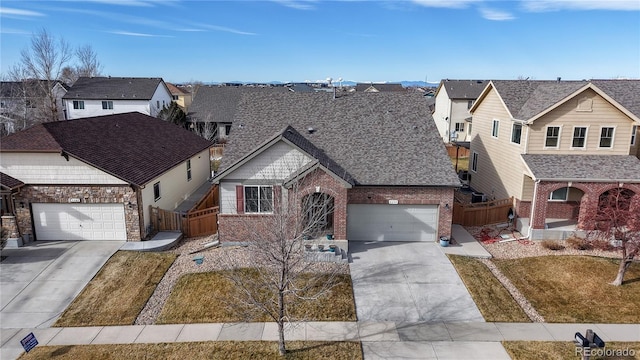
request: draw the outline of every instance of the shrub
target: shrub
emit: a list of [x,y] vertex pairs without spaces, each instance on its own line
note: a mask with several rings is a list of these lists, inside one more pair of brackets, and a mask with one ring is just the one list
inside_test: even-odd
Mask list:
[[612,245],[611,242],[604,239],[594,239],[590,241],[590,243],[594,249],[596,249],[604,251],[608,251],[615,250],[615,246]]
[[541,246],[542,246],[547,249],[555,251],[565,249],[565,246],[556,241],[549,240],[545,240],[541,242]]
[[593,245],[588,241],[585,239],[574,236],[573,236],[566,239],[566,242],[569,247],[576,250],[589,250],[593,249]]

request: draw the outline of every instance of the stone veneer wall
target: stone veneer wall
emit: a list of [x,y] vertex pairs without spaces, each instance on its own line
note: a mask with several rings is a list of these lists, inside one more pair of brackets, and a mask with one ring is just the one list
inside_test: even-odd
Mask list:
[[30,234],[33,240],[33,226],[31,217],[30,206],[31,203],[70,203],[69,198],[80,199],[80,203],[85,204],[112,203],[131,204],[131,206],[124,206],[127,241],[141,241],[140,216],[138,209],[138,202],[135,191],[130,187],[126,185],[118,186],[91,186],[71,185],[67,186],[61,185],[29,185],[22,187],[20,193],[16,195],[16,216],[19,229],[21,234]]
[[[357,187],[348,190],[348,204],[389,204],[389,200],[397,200],[399,205],[439,205],[438,237],[444,236],[451,237],[452,215],[452,210],[454,198],[454,188],[446,187]],[[448,203],[449,209],[445,208]]]

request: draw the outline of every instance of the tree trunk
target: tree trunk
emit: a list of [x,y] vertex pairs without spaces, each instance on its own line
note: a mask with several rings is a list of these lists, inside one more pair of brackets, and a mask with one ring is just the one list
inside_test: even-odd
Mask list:
[[285,320],[284,311],[284,293],[281,289],[278,294],[278,310],[279,314],[278,319],[278,330],[279,340],[278,338],[279,346],[279,353],[284,356],[286,354],[286,350],[284,334],[284,324]]
[[627,257],[623,257],[620,261],[618,272],[616,277],[614,281],[609,284],[616,286],[620,286],[622,285],[624,276],[626,271],[632,262],[633,257],[629,258],[627,255]]

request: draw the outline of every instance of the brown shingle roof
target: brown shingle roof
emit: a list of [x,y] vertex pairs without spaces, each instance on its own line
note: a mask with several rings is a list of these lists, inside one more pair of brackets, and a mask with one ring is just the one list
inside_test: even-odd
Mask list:
[[0,146],[0,151],[25,152],[45,152],[60,151],[135,185],[143,185],[210,146],[210,142],[190,132],[167,122],[136,112],[39,124],[29,129],[4,137]]
[[3,189],[11,190],[22,187],[24,184],[23,182],[8,175],[2,172],[0,172],[0,187],[5,188]]

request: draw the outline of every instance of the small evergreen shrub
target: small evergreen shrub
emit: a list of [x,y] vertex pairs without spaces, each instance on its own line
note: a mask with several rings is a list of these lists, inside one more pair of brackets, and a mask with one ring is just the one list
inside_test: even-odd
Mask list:
[[547,249],[555,251],[561,250],[565,249],[565,246],[556,241],[549,240],[545,240],[541,242],[541,246],[542,246]]

